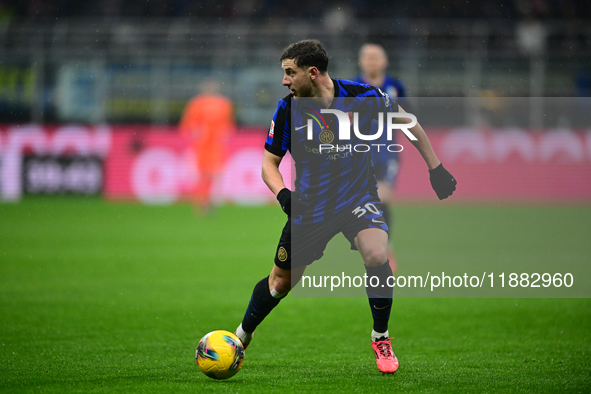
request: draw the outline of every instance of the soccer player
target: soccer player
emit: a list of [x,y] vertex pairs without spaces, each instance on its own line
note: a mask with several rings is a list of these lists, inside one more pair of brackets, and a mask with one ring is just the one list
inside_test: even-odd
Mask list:
[[406,92],[403,82],[386,74],[388,63],[388,58],[384,48],[381,45],[373,43],[366,43],[361,48],[359,52],[359,65],[362,73],[354,81],[366,84],[380,88],[391,97],[395,99],[401,97],[406,97]]
[[[362,73],[354,81],[377,87],[394,99],[406,96],[405,87],[401,81],[393,78],[386,73],[386,69],[388,65],[388,60],[386,52],[381,45],[373,43],[366,43],[361,48],[359,52],[359,65]],[[371,151],[372,163],[374,167],[374,172],[378,186],[378,191],[385,221],[391,231],[393,222],[391,215],[391,205],[394,201],[393,190],[398,173],[400,161],[400,157],[398,152],[390,152],[383,149],[379,151],[375,150]],[[388,251],[388,256],[393,272],[397,271],[393,248],[389,244]],[[383,143],[387,141],[379,141]]]
[[[272,119],[271,128],[266,140],[262,168],[262,178],[276,197],[288,218],[281,235],[270,275],[256,283],[242,322],[235,331],[245,347],[249,345],[256,328],[300,280],[307,266],[321,257],[328,242],[341,231],[349,241],[352,248],[359,251],[369,277],[376,277],[383,285],[392,274],[387,258],[388,232],[383,220],[375,181],[368,153],[320,151],[314,148],[330,128],[318,122],[312,133],[307,129],[305,120],[297,110],[308,103],[305,98],[314,98],[320,108],[330,109],[343,108],[343,100],[349,98],[362,106],[369,102],[358,98],[372,98],[381,111],[405,113],[388,95],[374,87],[340,79],[332,79],[328,73],[328,57],[322,44],[317,40],[303,40],[285,47],[280,59],[284,74],[282,83],[291,92],[280,101]],[[378,369],[385,373],[395,373],[399,364],[390,342],[388,324],[392,303],[393,288],[386,286],[382,287],[369,284],[366,288],[373,319],[371,341]],[[428,167],[432,185],[440,199],[450,196],[455,189],[456,181],[438,160],[421,126],[417,124],[408,130],[418,139],[413,143],[423,157]],[[280,162],[288,149],[295,163],[296,171],[295,191],[291,191],[286,187],[279,169]],[[359,137],[353,137],[350,144],[360,143]],[[317,110],[309,107],[307,112],[312,113]],[[309,141],[310,133],[315,141]]]
[[219,93],[219,82],[212,79],[205,79],[202,85],[201,93],[195,97],[187,104],[180,121],[179,128],[181,133],[190,143],[195,162],[196,169],[199,174],[199,180],[192,191],[192,200],[196,210],[205,213],[209,212],[212,185],[215,178],[222,169],[225,153],[224,146],[235,130],[233,104],[229,99]]

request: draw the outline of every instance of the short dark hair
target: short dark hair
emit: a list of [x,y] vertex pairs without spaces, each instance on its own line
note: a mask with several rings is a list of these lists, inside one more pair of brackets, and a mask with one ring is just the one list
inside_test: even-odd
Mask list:
[[313,39],[308,39],[291,44],[284,49],[280,57],[280,61],[287,59],[293,59],[296,65],[301,68],[306,67],[316,67],[321,73],[325,73],[328,68],[328,64],[329,60],[325,49],[323,45],[319,40]]

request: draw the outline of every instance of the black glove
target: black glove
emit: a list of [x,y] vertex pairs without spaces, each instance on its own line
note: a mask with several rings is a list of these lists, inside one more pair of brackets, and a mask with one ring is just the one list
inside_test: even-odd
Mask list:
[[440,200],[444,199],[452,195],[456,188],[457,182],[453,176],[444,168],[442,164],[439,164],[435,169],[429,170],[430,176],[430,180],[432,187]]
[[305,195],[299,192],[292,192],[288,189],[284,187],[277,195],[277,199],[279,202],[283,211],[289,216],[291,216],[292,208],[292,204],[299,217],[302,212],[308,208],[309,204],[308,205],[309,200]]

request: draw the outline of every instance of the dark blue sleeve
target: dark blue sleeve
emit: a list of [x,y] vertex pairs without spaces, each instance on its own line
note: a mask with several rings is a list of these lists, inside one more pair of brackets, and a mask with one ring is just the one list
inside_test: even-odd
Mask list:
[[280,100],[277,108],[273,116],[270,129],[265,142],[265,149],[271,153],[283,157],[290,147],[290,130],[291,132],[290,123],[290,115],[287,103],[285,100]]

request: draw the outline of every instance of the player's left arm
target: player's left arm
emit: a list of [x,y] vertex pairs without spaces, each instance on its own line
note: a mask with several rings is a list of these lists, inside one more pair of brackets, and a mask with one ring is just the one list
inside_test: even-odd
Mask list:
[[[415,147],[419,152],[425,161],[429,169],[432,170],[439,166],[441,163],[436,155],[426,134],[421,125],[417,121],[416,125],[408,129],[417,139],[416,141],[408,139]],[[407,118],[398,118],[394,121],[397,123],[410,123],[410,120]],[[398,112],[407,113],[400,105],[398,111]]]
[[[431,184],[439,199],[441,200],[451,196],[456,189],[457,182],[453,176],[445,169],[436,155],[434,150],[424,130],[417,121],[416,125],[408,129],[416,138],[416,140],[409,140],[419,152],[427,164],[429,171]],[[410,123],[409,118],[397,118],[402,123]],[[407,112],[399,106],[398,112],[405,113]]]

